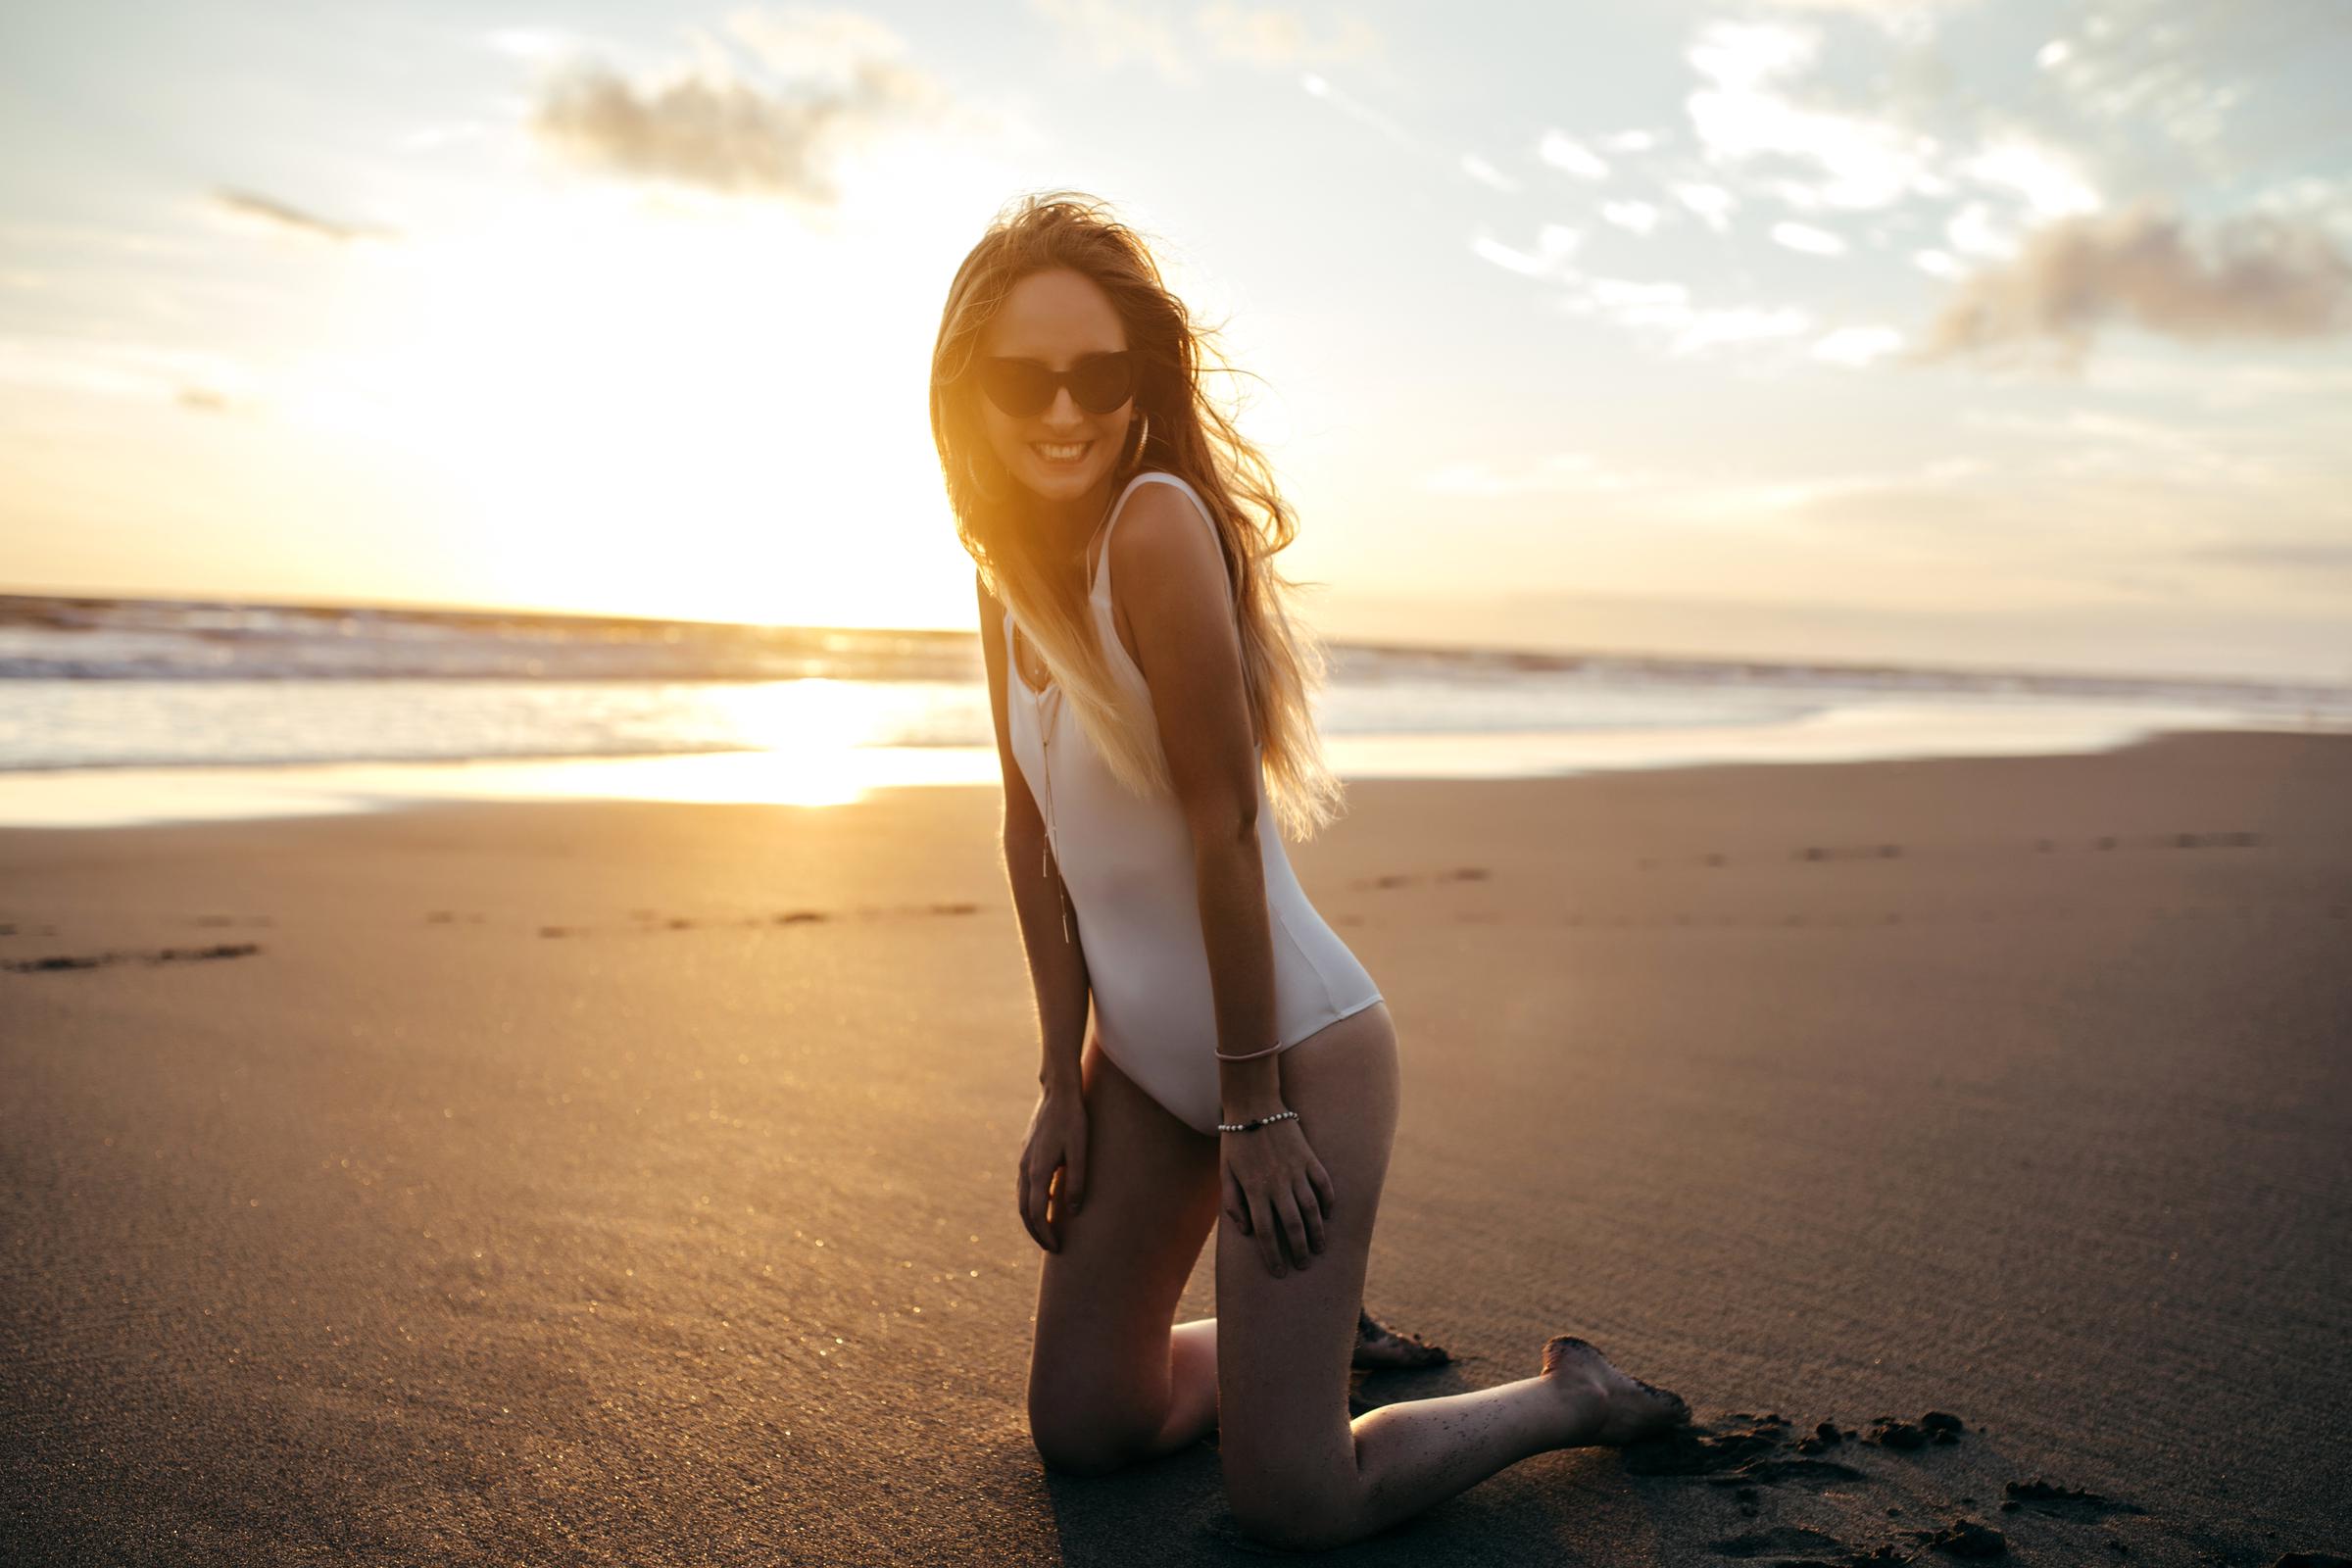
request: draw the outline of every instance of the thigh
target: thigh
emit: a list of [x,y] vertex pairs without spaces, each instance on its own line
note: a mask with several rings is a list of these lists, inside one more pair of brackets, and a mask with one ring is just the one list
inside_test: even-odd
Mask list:
[[1040,1446],[1085,1446],[1121,1436],[1150,1435],[1165,1415],[1169,1387],[1169,1334],[1177,1304],[1218,1211],[1218,1148],[1144,1092],[1091,1039],[1080,1065],[1088,1113],[1088,1176],[1079,1211],[1063,1221],[1061,1251],[1044,1253],[1029,1386],[1031,1425]]
[[1218,1447],[1230,1504],[1241,1516],[1272,1517],[1332,1506],[1352,1494],[1356,1469],[1347,1394],[1369,1249],[1400,1104],[1396,1035],[1385,1002],[1325,1028],[1283,1054],[1283,1099],[1332,1181],[1325,1249],[1308,1266],[1276,1279],[1265,1268],[1254,1242],[1219,1211],[1216,1256],[1220,1408]]

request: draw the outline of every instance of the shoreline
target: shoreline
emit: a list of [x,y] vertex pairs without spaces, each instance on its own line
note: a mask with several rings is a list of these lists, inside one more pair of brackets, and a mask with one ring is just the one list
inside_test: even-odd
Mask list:
[[[0,829],[108,827],[333,815],[461,802],[598,799],[693,804],[845,806],[895,787],[1002,787],[999,759],[993,746],[853,747],[795,756],[774,750],[426,760],[142,764],[0,769]],[[1713,767],[2099,755],[2177,735],[2335,736],[2352,729],[2310,720],[2055,710],[1999,713],[1977,729],[1955,725],[1949,710],[1923,717],[1895,709],[1837,711],[1812,724],[1418,735],[1324,736],[1325,757],[1344,780],[1525,780]]]

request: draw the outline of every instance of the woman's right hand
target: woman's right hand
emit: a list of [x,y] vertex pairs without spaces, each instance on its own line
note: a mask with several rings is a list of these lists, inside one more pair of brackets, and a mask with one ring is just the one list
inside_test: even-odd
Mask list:
[[1034,1111],[1018,1166],[1018,1203],[1024,1226],[1043,1250],[1059,1252],[1061,1224],[1079,1208],[1083,1198],[1087,1158],[1087,1114],[1080,1090],[1046,1090]]

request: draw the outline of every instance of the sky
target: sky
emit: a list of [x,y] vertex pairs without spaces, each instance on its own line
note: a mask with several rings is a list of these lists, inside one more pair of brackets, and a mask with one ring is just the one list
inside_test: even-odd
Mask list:
[[928,360],[953,271],[997,212],[1025,192],[1069,187],[1107,200],[1153,243],[1170,282],[1242,372],[1213,384],[1267,453],[1302,531],[1279,563],[1327,635],[1391,642],[2352,680],[2352,9],[2342,0],[1664,0],[1637,5],[905,3],[858,5],[78,2],[0,11],[0,591],[375,602],[858,626],[972,627],[971,563],[955,540],[926,416]]

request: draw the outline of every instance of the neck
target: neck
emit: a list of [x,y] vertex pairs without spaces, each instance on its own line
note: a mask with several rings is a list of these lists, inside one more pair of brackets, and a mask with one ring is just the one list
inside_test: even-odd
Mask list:
[[1103,520],[1122,477],[1115,472],[1108,474],[1075,499],[1060,500],[1038,497],[1031,504],[1045,537],[1053,542],[1055,553],[1080,563]]

